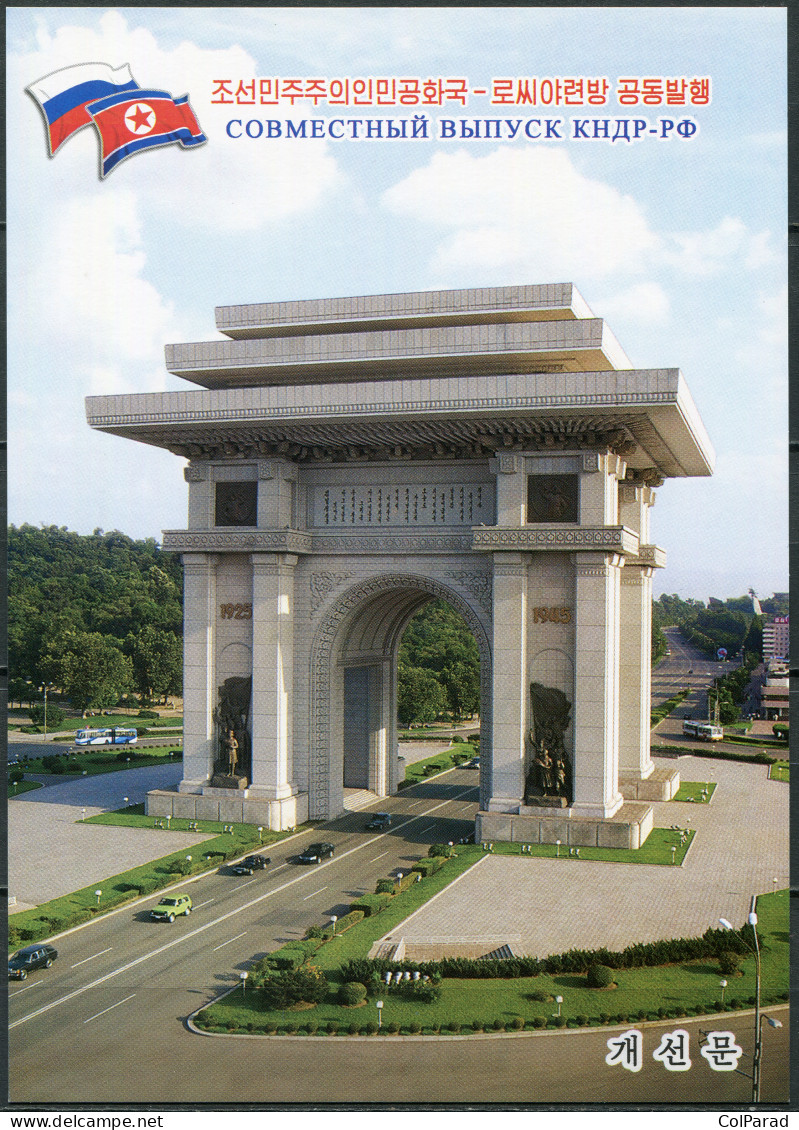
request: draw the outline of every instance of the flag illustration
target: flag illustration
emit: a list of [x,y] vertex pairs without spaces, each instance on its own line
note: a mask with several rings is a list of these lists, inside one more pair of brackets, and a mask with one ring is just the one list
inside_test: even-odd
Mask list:
[[100,135],[101,145],[101,176],[105,177],[120,162],[130,156],[149,148],[175,143],[188,147],[203,143],[207,140],[188,102],[188,95],[175,98],[163,91],[138,89],[132,92],[114,93],[89,105],[88,111]]
[[50,157],[73,133],[90,124],[92,120],[87,111],[87,105],[112,94],[137,90],[139,85],[133,78],[128,64],[115,68],[103,63],[84,63],[64,68],[54,72],[29,85],[26,89],[38,103],[47,123]]

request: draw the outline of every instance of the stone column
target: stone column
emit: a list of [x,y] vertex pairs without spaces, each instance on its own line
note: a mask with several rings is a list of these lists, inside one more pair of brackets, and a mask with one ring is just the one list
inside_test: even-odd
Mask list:
[[251,718],[252,752],[252,778],[248,796],[256,798],[278,800],[294,795],[296,791],[291,783],[292,767],[291,763],[293,702],[294,588],[294,568],[298,557],[288,554],[251,554],[253,573],[253,670]]
[[616,554],[575,553],[576,593],[575,628],[574,763],[574,815],[604,818],[610,817],[621,807],[622,798],[618,785],[618,739],[619,587],[620,559]]
[[216,618],[216,555],[202,553],[187,553],[183,555],[184,575],[184,731],[183,778],[179,786],[179,792],[197,793],[206,784],[213,770],[215,737],[212,714],[216,701],[214,642]]
[[[619,768],[621,776],[644,780],[652,774],[654,767],[650,750],[652,568],[629,561],[621,573],[620,638]],[[649,541],[649,510],[654,500],[654,492],[644,485],[619,484],[619,522],[639,535],[640,545]]]
[[494,553],[493,558],[493,683],[492,688],[493,710],[492,733],[493,737],[491,798],[488,804],[489,811],[515,811],[523,801],[529,690],[527,676],[527,593],[528,555],[516,553]]

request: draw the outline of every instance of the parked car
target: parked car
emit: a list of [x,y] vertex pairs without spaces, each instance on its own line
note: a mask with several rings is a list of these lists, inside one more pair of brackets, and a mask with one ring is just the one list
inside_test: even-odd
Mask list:
[[251,875],[254,871],[261,870],[265,870],[271,862],[271,858],[263,855],[249,855],[240,861],[232,865],[231,869],[235,874],[242,875]]
[[460,767],[464,769],[479,770],[480,766],[480,760],[479,756],[476,756],[463,763]]
[[49,944],[39,943],[22,948],[8,960],[8,975],[9,979],[25,980],[30,971],[42,968],[49,968],[58,955],[57,950]]
[[172,896],[166,896],[150,911],[150,917],[156,920],[174,922],[175,917],[182,915],[188,916],[192,909],[192,899],[184,893]]
[[390,826],[392,821],[391,814],[386,812],[379,812],[374,814],[369,822],[366,826],[367,830],[382,830]]
[[298,862],[305,864],[316,863],[320,863],[323,859],[332,857],[334,852],[334,848],[332,844],[325,842],[318,842],[310,844],[298,857]]

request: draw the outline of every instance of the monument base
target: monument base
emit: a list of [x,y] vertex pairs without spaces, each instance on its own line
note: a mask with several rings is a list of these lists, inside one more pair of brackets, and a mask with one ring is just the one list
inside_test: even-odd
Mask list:
[[211,786],[216,789],[224,789],[239,790],[248,788],[248,782],[247,778],[225,774],[214,774],[211,778]]
[[247,788],[220,789],[207,785],[198,794],[158,789],[148,792],[145,801],[145,811],[148,816],[159,817],[184,818],[190,820],[210,820],[228,823],[248,823],[274,831],[284,831],[292,829],[308,820],[309,800],[307,793],[296,793],[286,798],[270,799],[249,796]]
[[645,842],[654,825],[654,811],[650,804],[625,802],[615,814],[608,818],[573,817],[570,809],[541,808],[521,805],[516,812],[491,812],[481,811],[477,812],[475,838],[476,842],[510,842],[555,844],[559,841],[565,847],[582,847],[589,846],[636,849]]
[[619,774],[619,788],[625,801],[669,801],[675,796],[680,786],[680,773],[677,769],[657,766],[646,779],[631,775]]

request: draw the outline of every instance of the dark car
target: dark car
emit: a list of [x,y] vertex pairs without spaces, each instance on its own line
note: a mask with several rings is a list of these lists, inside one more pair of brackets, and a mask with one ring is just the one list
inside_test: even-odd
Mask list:
[[366,826],[367,830],[383,830],[391,825],[392,818],[390,813],[384,812],[379,812],[374,814],[369,822]]
[[263,855],[249,855],[237,863],[233,864],[231,869],[235,874],[244,875],[251,875],[254,871],[261,870],[265,870],[271,862],[271,858]]
[[38,943],[19,950],[8,962],[8,979],[15,979],[24,980],[30,971],[42,968],[49,968],[58,955],[56,949],[48,944]]
[[297,857],[299,862],[304,864],[319,863],[324,859],[332,856],[334,852],[334,848],[332,844],[324,842],[317,842],[311,844]]
[[480,760],[479,756],[476,756],[463,763],[460,767],[461,769],[479,770],[480,766]]

